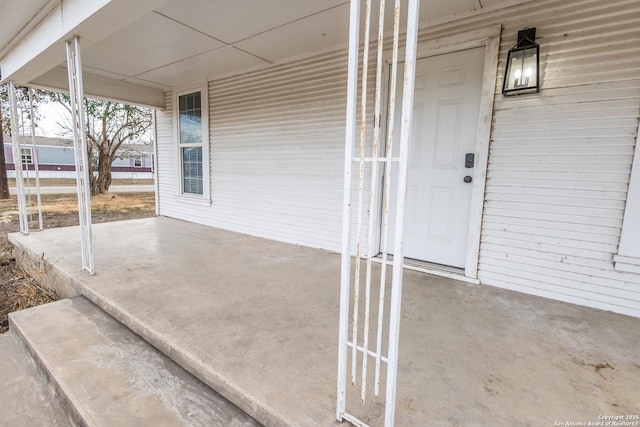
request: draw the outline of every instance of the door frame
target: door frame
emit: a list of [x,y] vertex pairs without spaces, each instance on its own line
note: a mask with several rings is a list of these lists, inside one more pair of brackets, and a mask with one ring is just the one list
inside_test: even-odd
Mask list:
[[[482,221],[485,195],[491,128],[496,89],[500,43],[502,29],[502,25],[498,25],[461,34],[419,42],[417,48],[417,59],[461,51],[474,48],[483,47],[485,52],[483,70],[483,77],[481,87],[479,115],[476,136],[475,163],[473,172],[472,191],[464,277],[476,283],[477,278]],[[386,87],[384,99],[388,111],[389,87],[388,76],[384,78]],[[383,186],[380,186],[380,204],[379,211],[382,211],[382,198]],[[379,224],[378,241],[378,249],[380,244],[381,223]],[[385,119],[383,133],[387,133],[388,123]],[[456,274],[446,273],[445,276],[455,278]],[[390,64],[390,55],[386,62]]]

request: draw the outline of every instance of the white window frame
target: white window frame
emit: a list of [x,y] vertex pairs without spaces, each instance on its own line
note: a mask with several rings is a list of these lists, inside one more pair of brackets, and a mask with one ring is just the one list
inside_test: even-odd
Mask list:
[[614,255],[614,267],[617,271],[636,273],[640,273],[640,169],[640,123],[636,135],[636,142],[627,197],[619,246],[617,255]]
[[[33,157],[33,151],[32,147],[21,147],[20,158],[21,164],[24,165],[30,165],[34,164]],[[26,158],[28,161],[24,162]]]
[[[210,158],[209,150],[210,146],[209,127],[209,111],[208,82],[206,82],[180,87],[173,90],[174,136],[177,165],[177,192],[178,196],[195,203],[211,205],[210,186]],[[202,144],[203,194],[201,195],[188,193],[184,193],[182,152],[180,143],[179,122],[179,97],[185,95],[196,93],[200,92],[201,101],[202,123]]]
[[[142,157],[141,155],[134,155],[132,161],[133,159],[133,167],[138,168],[143,168]],[[140,164],[136,164],[136,162],[138,163]]]

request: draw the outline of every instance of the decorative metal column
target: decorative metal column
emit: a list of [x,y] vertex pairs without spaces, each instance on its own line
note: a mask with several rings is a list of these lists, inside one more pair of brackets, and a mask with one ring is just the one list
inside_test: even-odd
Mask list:
[[31,131],[32,153],[32,161],[34,165],[37,205],[39,230],[42,231],[44,228],[43,222],[42,207],[40,183],[39,170],[39,161],[36,142],[34,109],[33,90],[30,86],[28,89],[29,97],[29,104]]
[[77,36],[66,42],[68,76],[71,105],[71,116],[74,144],[79,217],[80,222],[82,267],[90,273],[94,275],[94,265],[92,248],[91,217],[91,197],[89,185],[89,173],[93,173],[90,168],[87,152],[86,129],[86,118],[84,102],[81,59],[79,38]]
[[[364,37],[362,41],[363,51],[360,56],[361,0],[351,0],[347,96],[343,214],[343,225],[337,400],[337,421],[348,421],[359,426],[367,425],[347,407],[348,396],[356,397],[364,406],[370,393],[377,398],[384,383],[385,427],[394,426],[395,413],[399,334],[403,277],[403,235],[409,146],[411,134],[419,10],[421,0],[409,0],[406,39],[401,123],[398,158],[393,156],[395,112],[400,31],[400,0],[395,0],[393,15],[394,28],[393,33],[388,125],[386,147],[381,147],[381,111],[384,39],[385,0],[378,0],[379,7],[373,129],[370,137],[367,131],[367,118],[371,116],[367,104],[370,39],[372,0],[364,0]],[[387,265],[389,242],[390,203],[395,197],[395,216],[390,301],[386,297]],[[380,245],[382,262],[379,277],[372,270],[376,230],[381,218]],[[358,171],[358,199],[355,219],[351,208],[355,166]],[[359,153],[355,156],[354,151],[358,114],[360,118],[360,136]],[[393,195],[391,175],[395,170],[397,164],[397,187]],[[382,180],[385,191],[379,189],[379,167],[383,168]],[[360,112],[357,103],[358,81],[361,85]],[[366,237],[363,232],[364,213],[368,216]],[[374,376],[373,385],[368,384],[367,377],[371,370]],[[375,325],[375,346],[370,343],[373,326]],[[379,288],[377,303],[372,306],[375,295],[374,286]],[[381,363],[386,363],[386,376],[381,373]],[[364,302],[360,297],[364,275]],[[348,379],[354,389],[346,389]],[[368,363],[371,358],[374,363],[373,369]],[[386,322],[384,316],[388,309],[389,316]],[[382,218],[375,215],[380,209]],[[382,354],[386,343],[386,357]],[[350,256],[355,249],[355,260]],[[355,236],[355,247],[351,246]],[[352,261],[354,273],[352,278]]]
[[407,187],[408,156],[411,139],[415,77],[418,25],[420,0],[409,0],[405,60],[405,71],[403,87],[402,114],[401,122],[399,171],[396,206],[394,254],[392,288],[390,308],[389,344],[387,378],[387,406],[385,412],[385,427],[394,425],[395,411],[396,389],[399,340],[399,333],[401,314],[401,304],[403,280],[403,267],[404,263],[403,240],[406,195]]
[[29,234],[29,227],[23,177],[23,163],[22,158],[21,135],[16,94],[16,89],[13,81],[10,81],[8,89],[9,93],[9,98],[11,113],[11,122],[13,154],[15,168],[17,200],[18,204],[19,221],[20,231],[25,234]]

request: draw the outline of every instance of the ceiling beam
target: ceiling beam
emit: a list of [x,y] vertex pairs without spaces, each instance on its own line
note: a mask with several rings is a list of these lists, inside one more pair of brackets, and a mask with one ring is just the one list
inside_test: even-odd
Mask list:
[[[164,108],[164,95],[162,90],[145,86],[135,84],[83,72],[83,85],[85,96],[111,100],[118,102],[154,108]],[[68,79],[67,70],[62,67],[56,67],[45,74],[37,78],[30,83],[31,86],[58,92],[68,92]]]

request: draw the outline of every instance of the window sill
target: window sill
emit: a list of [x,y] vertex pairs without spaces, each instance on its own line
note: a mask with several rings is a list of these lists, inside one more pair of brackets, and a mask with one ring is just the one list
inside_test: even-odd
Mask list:
[[636,273],[640,274],[640,258],[618,255],[614,255],[614,268],[616,271],[632,273]]
[[185,194],[178,194],[178,198],[184,203],[196,206],[206,206],[208,207],[212,205],[212,201],[209,197],[191,195]]

